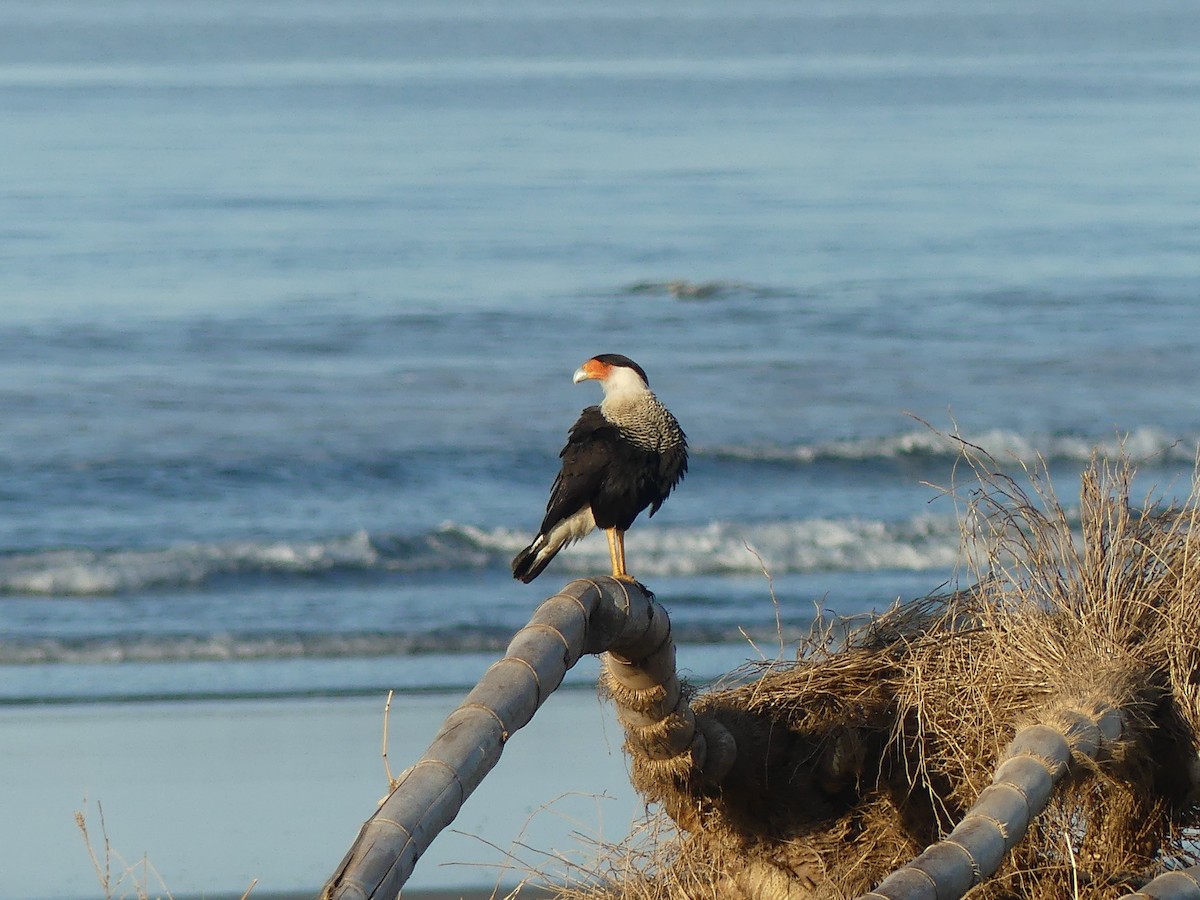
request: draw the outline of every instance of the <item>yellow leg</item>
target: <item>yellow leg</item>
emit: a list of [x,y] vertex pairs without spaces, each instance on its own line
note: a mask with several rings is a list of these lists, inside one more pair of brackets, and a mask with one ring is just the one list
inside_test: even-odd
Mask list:
[[607,528],[606,533],[608,539],[613,578],[626,581],[636,581],[625,570],[624,532],[615,528]]

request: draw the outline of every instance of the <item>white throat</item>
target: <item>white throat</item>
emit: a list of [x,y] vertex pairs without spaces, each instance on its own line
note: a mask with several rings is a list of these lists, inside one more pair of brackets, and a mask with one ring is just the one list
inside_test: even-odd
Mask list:
[[604,393],[604,398],[601,404],[602,412],[619,414],[620,411],[645,402],[646,398],[653,396],[649,388],[637,373],[631,369],[615,366],[601,383]]

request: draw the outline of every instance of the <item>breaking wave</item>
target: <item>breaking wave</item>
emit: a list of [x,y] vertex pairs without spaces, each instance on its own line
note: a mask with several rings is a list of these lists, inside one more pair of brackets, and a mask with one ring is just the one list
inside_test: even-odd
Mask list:
[[297,575],[308,575],[339,569],[368,569],[379,563],[379,555],[366,532],[326,541],[300,542],[273,541],[269,542],[240,541],[212,544],[189,544],[161,549],[123,549],[115,550],[59,549],[0,556],[0,592],[11,594],[72,595],[79,596],[133,592],[157,587],[198,585],[216,577],[251,573]]
[[[186,544],[158,549],[53,549],[0,556],[0,595],[82,596],[138,593],[162,588],[198,587],[218,579],[327,577],[338,574],[380,575],[504,567],[529,538],[528,533],[509,528],[448,524],[415,537],[374,536],[362,531],[352,535],[312,541],[235,541],[207,544]],[[901,569],[911,570],[946,569],[958,558],[959,530],[955,517],[925,515],[897,522],[862,519],[784,520],[758,523],[716,522],[694,526],[656,526],[637,531],[638,572],[647,576],[690,576],[758,573],[764,568],[777,573]],[[561,572],[585,573],[606,569],[609,560],[603,536],[595,533],[555,561]]]
[[[661,577],[748,574],[761,572],[764,567],[772,573],[943,569],[953,565],[958,558],[960,530],[955,517],[927,515],[895,523],[862,519],[820,519],[755,523],[712,522],[704,525],[645,528],[636,532],[638,575]],[[607,545],[599,535],[593,535],[555,560],[560,570],[581,574],[604,570],[608,563]],[[462,526],[461,532],[479,547],[492,547],[505,559],[525,545],[526,536],[506,529],[482,530]]]
[[[1069,435],[1029,436],[1000,428],[959,436],[966,442],[985,451],[1001,463],[1013,461],[1035,466],[1039,461],[1085,463],[1096,453],[1111,457],[1124,453],[1134,460],[1190,465],[1196,461],[1200,435],[1181,436],[1152,428],[1141,428],[1124,435],[1114,435],[1104,438]],[[717,457],[747,461],[786,462],[805,464],[827,461],[867,462],[909,458],[952,459],[959,455],[961,443],[927,429],[914,430],[887,436],[788,446],[713,446],[700,449],[700,453]]]

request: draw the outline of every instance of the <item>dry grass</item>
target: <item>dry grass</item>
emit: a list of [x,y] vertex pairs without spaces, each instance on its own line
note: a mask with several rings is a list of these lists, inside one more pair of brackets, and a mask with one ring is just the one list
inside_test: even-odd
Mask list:
[[126,900],[131,897],[137,900],[173,900],[162,877],[145,856],[136,863],[130,864],[111,846],[102,806],[97,803],[97,813],[100,829],[99,847],[94,841],[88,827],[85,811],[76,811],[74,815],[76,824],[84,840],[87,851],[100,885],[104,900]]
[[[75,812],[74,819],[83,839],[101,889],[104,900],[174,900],[162,876],[145,855],[135,863],[130,863],[112,847],[102,806],[97,802],[97,815],[100,831],[99,840],[95,839],[89,829],[86,811],[80,810]],[[249,900],[258,881],[254,881],[242,895],[241,900]]]
[[1162,869],[1193,864],[1200,817],[1198,753],[1200,726],[1200,507],[1196,490],[1178,505],[1131,499],[1132,465],[1096,458],[1084,474],[1077,518],[1067,513],[1041,470],[1026,471],[1027,492],[976,447],[962,445],[969,485],[951,491],[962,517],[966,589],[899,605],[836,641],[833,626],[817,630],[788,664],[763,662],[750,683],[694,698],[696,713],[717,719],[738,737],[738,763],[719,787],[634,757],[633,781],[646,798],[659,803],[679,828],[633,847],[614,848],[598,871],[600,886],[563,891],[564,898],[837,898],[857,896],[948,831],[990,780],[996,761],[1019,727],[1051,718],[1061,707],[1103,701],[1124,711],[1128,738],[1094,765],[1078,764],[994,879],[976,889],[978,896],[1035,898],[1110,897],[1139,885]]

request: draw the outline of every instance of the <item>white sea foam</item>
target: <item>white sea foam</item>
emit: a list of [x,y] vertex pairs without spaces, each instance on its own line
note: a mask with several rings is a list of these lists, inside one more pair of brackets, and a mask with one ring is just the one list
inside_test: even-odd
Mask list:
[[365,531],[325,541],[299,542],[275,541],[237,541],[213,544],[188,544],[162,549],[124,549],[111,551],[62,549],[10,555],[0,558],[0,592],[14,594],[70,595],[96,595],[138,591],[156,587],[197,585],[217,576],[251,573],[310,574],[341,568],[369,568],[379,563],[379,555]]
[[[714,522],[698,526],[650,526],[634,529],[627,539],[627,548],[640,576],[686,576],[755,573],[765,567],[772,572],[857,571],[895,569],[914,570],[949,569],[959,560],[959,525],[953,516],[924,515],[894,523],[857,518],[837,519],[785,520],[756,523]],[[559,556],[554,565],[571,572],[604,571],[608,564],[607,544],[599,534],[595,534]],[[514,552],[526,543],[526,536],[508,529],[483,530],[458,525],[458,529],[480,547],[493,547],[498,555]]]
[[[1094,453],[1111,457],[1124,453],[1134,460],[1192,463],[1197,459],[1200,436],[1172,434],[1155,428],[1139,428],[1128,433],[1099,437],[1067,435],[1026,435],[1003,429],[993,429],[957,436],[968,444],[981,449],[999,461],[1034,465],[1041,461],[1087,462]],[[752,461],[811,463],[822,460],[865,461],[898,459],[908,457],[952,458],[960,453],[963,446],[960,441],[927,429],[915,429],[893,435],[788,446],[756,446],[722,445],[697,449],[698,453]]]
[[[276,541],[181,545],[164,549],[98,551],[58,549],[0,557],[0,594],[79,596],[145,592],[149,590],[197,586],[216,578],[326,575],[333,572],[419,572],[504,566],[529,539],[526,533],[508,528],[485,528],[449,523],[418,537],[373,537],[364,532],[320,541],[298,542]],[[765,564],[773,572],[946,569],[957,559],[958,527],[953,517],[923,516],[895,523],[864,519],[785,520],[756,523],[715,522],[696,526],[648,526],[635,529],[627,540],[640,575],[678,576],[754,573]],[[559,569],[571,572],[603,571],[608,565],[607,545],[598,532],[560,556]]]

